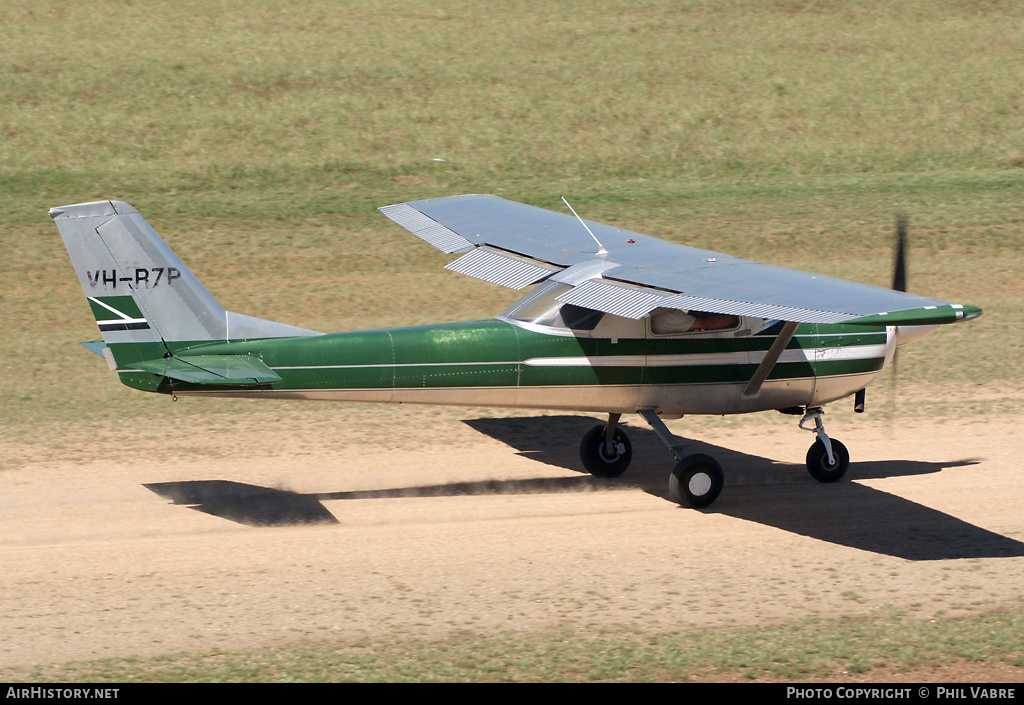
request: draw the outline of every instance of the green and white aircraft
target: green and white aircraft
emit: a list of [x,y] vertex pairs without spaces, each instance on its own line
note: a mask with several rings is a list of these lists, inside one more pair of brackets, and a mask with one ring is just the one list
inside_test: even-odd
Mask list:
[[390,205],[380,209],[385,216],[447,254],[461,254],[445,268],[514,289],[530,289],[496,319],[326,334],[226,311],[133,207],[119,201],[100,201],[50,209],[104,340],[84,345],[104,357],[123,383],[140,390],[178,395],[434,404],[584,411],[608,415],[581,440],[582,463],[596,477],[619,477],[631,463],[631,445],[619,422],[622,414],[637,413],[649,423],[677,459],[669,480],[670,495],[681,504],[705,508],[719,496],[724,480],[721,467],[711,456],[686,453],[661,420],[691,414],[733,414],[772,410],[801,415],[800,428],[817,434],[805,460],[811,475],[824,483],[840,479],[850,463],[847,448],[824,432],[823,405],[853,395],[859,411],[863,408],[865,387],[892,361],[897,349],[945,324],[980,316],[978,308],[776,267],[668,242],[618,228],[489,196],[469,195]]

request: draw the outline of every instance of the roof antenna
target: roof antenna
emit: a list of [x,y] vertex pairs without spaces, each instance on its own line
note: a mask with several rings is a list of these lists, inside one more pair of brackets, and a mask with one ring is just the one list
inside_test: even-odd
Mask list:
[[590,235],[599,246],[598,255],[606,255],[608,252],[593,233],[583,220],[576,212],[564,197],[565,196],[561,196],[561,199]]

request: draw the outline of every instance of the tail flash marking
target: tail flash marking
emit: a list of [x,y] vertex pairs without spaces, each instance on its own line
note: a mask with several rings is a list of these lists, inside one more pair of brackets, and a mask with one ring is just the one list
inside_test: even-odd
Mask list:
[[[101,332],[124,330],[146,330],[150,328],[148,321],[143,317],[134,317],[123,312],[95,297],[88,297],[89,302],[93,303],[114,314],[119,318],[113,319],[105,319],[101,320],[99,316],[102,312],[94,309],[97,319],[97,323]],[[132,300],[132,308],[136,308]]]

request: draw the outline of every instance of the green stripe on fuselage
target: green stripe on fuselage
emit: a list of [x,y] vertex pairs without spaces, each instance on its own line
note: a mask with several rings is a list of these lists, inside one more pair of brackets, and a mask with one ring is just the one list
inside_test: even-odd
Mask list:
[[[204,355],[251,355],[260,359],[281,377],[281,382],[262,386],[274,390],[378,389],[432,387],[528,387],[532,386],[745,383],[753,374],[761,355],[775,341],[778,325],[757,335],[736,338],[684,336],[669,338],[633,339],[581,338],[537,332],[496,319],[478,321],[289,338],[213,343],[172,343],[167,346],[175,356]],[[886,331],[844,326],[804,324],[787,347],[787,352],[805,348],[809,360],[779,362],[768,379],[851,374],[878,371],[885,360],[882,354],[850,359],[814,355],[835,348],[848,350],[867,345],[884,348]],[[168,383],[156,375],[135,371],[121,371],[123,383],[146,390],[167,392],[203,389],[203,385]],[[162,345],[155,343],[135,346],[153,349],[139,352],[139,359],[159,357],[165,352]]]

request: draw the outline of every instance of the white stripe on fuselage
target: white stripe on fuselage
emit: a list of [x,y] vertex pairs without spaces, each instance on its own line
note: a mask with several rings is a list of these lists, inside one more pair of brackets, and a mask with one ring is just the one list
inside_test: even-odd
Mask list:
[[[386,363],[300,366],[273,366],[274,371],[290,370],[402,368],[479,366],[508,366],[522,364],[533,367],[672,367],[760,364],[768,351],[735,351],[722,353],[713,353],[570,356],[529,358],[525,360],[445,362]],[[835,361],[882,358],[886,355],[886,344],[841,346],[785,350],[777,362],[784,363],[819,361]]]
[[[650,355],[549,357],[531,358],[522,362],[526,365],[537,367],[627,367],[645,366],[650,367],[673,367],[760,364],[767,351],[738,351],[725,353],[711,353]],[[887,347],[883,344],[846,347],[832,347],[786,350],[779,358],[778,363],[866,359],[883,358]]]

